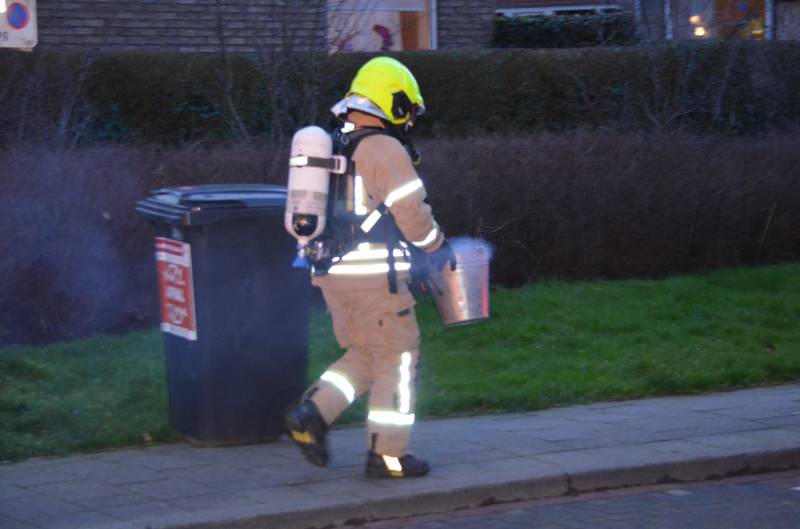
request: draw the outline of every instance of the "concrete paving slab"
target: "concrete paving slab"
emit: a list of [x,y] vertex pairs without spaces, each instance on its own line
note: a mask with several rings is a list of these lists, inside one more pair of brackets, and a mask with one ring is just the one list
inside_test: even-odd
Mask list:
[[365,477],[352,475],[347,477],[324,481],[313,482],[302,484],[298,488],[315,496],[324,497],[350,496],[357,497],[360,490],[369,487],[369,483]]
[[669,439],[694,438],[721,433],[736,433],[742,431],[752,431],[767,428],[767,426],[760,423],[755,423],[754,427],[748,424],[743,428],[742,426],[737,427],[731,424],[727,425],[718,425],[717,427],[710,425],[705,425],[676,429],[666,430],[659,433]]
[[[140,483],[164,479],[163,475],[157,471],[129,464],[119,463],[110,468],[100,469],[87,473],[86,477],[113,485],[122,485]],[[2,479],[1,473],[0,479]]]
[[800,446],[800,433],[782,428],[770,428],[758,430],[703,436],[692,439],[697,442],[713,446],[723,447],[732,451],[749,453],[784,448],[788,446]]
[[87,511],[64,514],[54,517],[37,521],[37,527],[44,529],[75,529],[87,527],[101,527],[105,525],[109,525],[117,522],[117,519],[108,515],[97,512]]
[[273,516],[277,514],[292,513],[302,513],[325,508],[329,509],[334,508],[344,503],[351,503],[355,500],[351,496],[337,495],[330,495],[322,496],[305,490],[301,487],[284,486],[260,489],[244,490],[237,493],[242,496],[250,499],[260,504],[258,513],[263,516]]
[[99,482],[85,479],[81,480],[30,487],[30,491],[38,495],[48,496],[71,502],[93,500],[103,498],[124,495],[127,491],[122,488]]
[[721,457],[729,454],[728,450],[721,447],[708,445],[693,440],[681,439],[676,440],[660,441],[645,444],[645,447],[656,452],[673,456],[684,456],[688,459],[703,457]]
[[0,515],[0,526],[4,529],[38,529],[38,527],[34,525],[11,519],[4,516]]
[[536,460],[559,468],[566,469],[572,474],[597,471],[647,463],[657,458],[657,452],[650,450],[640,450],[634,451],[626,450],[626,447],[606,447],[593,449],[568,451],[549,454],[542,454],[533,456]]
[[800,417],[800,403],[796,403],[788,406],[782,403],[778,405],[769,407],[757,405],[751,405],[743,407],[731,408],[720,410],[714,410],[712,414],[730,417],[738,419],[744,419],[756,421],[773,418],[781,418],[798,414]]
[[169,503],[183,509],[195,512],[203,512],[209,510],[251,508],[257,507],[261,502],[256,501],[239,494],[235,491],[225,491],[214,493],[175,499]]
[[590,438],[559,441],[557,444],[561,447],[562,451],[588,449],[622,445],[639,444],[643,444],[653,442],[674,440],[676,436],[661,432],[646,432],[626,429],[620,430],[612,435],[600,436],[595,436]]
[[23,522],[30,523],[34,523],[42,519],[59,516],[84,510],[80,506],[58,499],[47,496],[39,495],[35,496],[27,497],[7,501],[0,503],[0,515]]
[[89,457],[78,457],[74,458],[70,457],[69,460],[62,462],[52,460],[50,466],[39,466],[40,472],[50,472],[54,470],[65,473],[73,477],[73,479],[94,478],[97,474],[111,473],[116,472],[119,467],[118,463],[95,460]]
[[[528,432],[520,433],[515,433],[503,432],[497,436],[495,440],[487,439],[484,443],[477,443],[500,454],[505,453],[510,457],[515,455],[522,456],[559,451],[563,449],[558,443],[531,436]],[[470,456],[474,451],[466,454],[462,454],[462,462],[466,455],[466,461],[469,461]]]
[[161,499],[168,500],[204,494],[209,492],[207,488],[201,484],[191,481],[179,479],[169,479],[132,484],[122,486],[126,491]]
[[261,480],[265,479],[260,473],[243,469],[235,466],[218,463],[205,464],[169,469],[162,471],[161,475],[170,479],[175,479],[187,481],[205,485],[219,485],[223,486],[229,482],[241,482],[247,480]]
[[438,456],[434,458],[429,457],[426,451],[425,456],[435,468],[439,467],[468,466],[476,461],[490,461],[509,458],[519,454],[504,449],[500,449],[493,447],[487,447],[487,448],[470,453],[459,454],[449,457]]
[[194,456],[192,452],[188,452],[184,451],[171,452],[170,454],[149,452],[131,455],[121,462],[127,465],[132,465],[143,468],[157,471],[192,467],[205,464],[205,462]]
[[139,505],[159,500],[158,499],[147,495],[132,493],[126,493],[116,496],[110,496],[98,498],[94,498],[87,500],[74,500],[73,503],[79,506],[84,510],[96,510],[101,511],[121,507]]
[[764,426],[779,427],[800,427],[800,411],[794,411],[794,412],[783,416],[760,419],[756,421]]
[[618,423],[618,426],[624,428],[628,427],[655,432],[667,432],[673,430],[679,430],[694,427],[727,427],[735,430],[744,429],[759,429],[759,424],[754,421],[733,417],[716,415],[712,413],[691,411],[681,412],[673,410],[669,410],[660,414],[644,418],[638,418]]
[[[149,522],[154,522],[159,523],[168,518],[177,519],[181,516],[191,514],[190,510],[179,507],[175,504],[163,501],[154,501],[147,503],[114,507],[109,507],[97,510],[102,514],[112,517],[118,520],[122,520],[134,527],[140,526]],[[98,525],[86,525],[87,529],[91,527],[98,527]],[[99,527],[103,527],[106,524],[100,524]]]
[[73,481],[78,479],[75,475],[58,470],[55,466],[51,468],[38,466],[31,468],[26,466],[24,468],[12,465],[0,466],[0,485],[25,488],[34,486]]
[[16,499],[28,496],[36,495],[36,492],[32,491],[31,490],[13,485],[0,484],[0,503],[7,501]]

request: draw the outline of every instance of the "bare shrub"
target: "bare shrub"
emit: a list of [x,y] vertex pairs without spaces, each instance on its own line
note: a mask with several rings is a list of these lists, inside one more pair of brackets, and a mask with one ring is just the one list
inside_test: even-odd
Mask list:
[[[424,159],[419,171],[425,177],[437,217],[449,235],[471,235],[486,238],[498,249],[492,267],[495,284],[517,285],[546,278],[608,278],[655,277],[725,265],[750,265],[800,259],[800,141],[797,136],[776,136],[757,139],[581,132],[559,135],[487,136],[420,141]],[[0,238],[4,245],[0,257],[0,342],[31,342],[117,331],[153,324],[157,313],[151,227],[133,213],[134,204],[152,189],[191,184],[249,182],[285,184],[288,147],[251,142],[243,144],[195,144],[169,148],[150,145],[99,147],[67,151],[46,146],[14,146],[0,152],[0,164],[16,169],[0,176]]]
[[800,211],[800,140],[791,136],[751,139],[653,135],[578,133],[571,134],[476,138],[468,141],[453,139],[427,142],[422,146],[431,152],[424,165],[437,214],[450,233],[467,233],[489,239],[498,249],[492,271],[497,282],[513,285],[548,277],[577,278],[655,277],[725,265],[766,263],[800,258],[800,233],[796,228]]

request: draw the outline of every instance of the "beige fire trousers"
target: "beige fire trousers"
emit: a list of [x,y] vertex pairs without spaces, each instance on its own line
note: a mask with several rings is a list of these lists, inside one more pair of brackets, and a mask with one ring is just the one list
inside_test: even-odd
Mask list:
[[368,391],[367,447],[379,454],[400,457],[407,453],[413,423],[416,394],[415,385],[419,355],[420,334],[414,309],[415,301],[403,281],[398,281],[398,294],[391,294],[386,287],[359,290],[322,287],[322,292],[331,315],[335,336],[340,346],[347,352],[326,371],[307,393],[317,406],[327,424],[331,424],[357,398]]

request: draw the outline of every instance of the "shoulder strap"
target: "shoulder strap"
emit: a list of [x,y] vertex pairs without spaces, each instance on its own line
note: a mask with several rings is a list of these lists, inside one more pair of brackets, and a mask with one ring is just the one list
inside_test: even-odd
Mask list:
[[344,156],[349,160],[352,156],[356,148],[360,141],[367,137],[379,134],[390,135],[385,129],[377,127],[365,127],[352,132],[339,134],[334,137],[334,146],[335,154],[340,154]]

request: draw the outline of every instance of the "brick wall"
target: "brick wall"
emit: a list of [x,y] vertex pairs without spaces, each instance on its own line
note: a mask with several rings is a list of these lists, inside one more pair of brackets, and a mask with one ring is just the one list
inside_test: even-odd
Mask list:
[[143,50],[152,51],[219,52],[223,43],[232,52],[263,52],[325,50],[326,22],[325,0],[88,0],[58,1],[40,0],[38,4],[39,30],[39,47],[51,49],[74,48],[90,48],[108,51]]
[[492,39],[493,27],[495,15],[495,2],[479,0],[437,0],[438,49],[457,48],[484,48],[489,47]]

